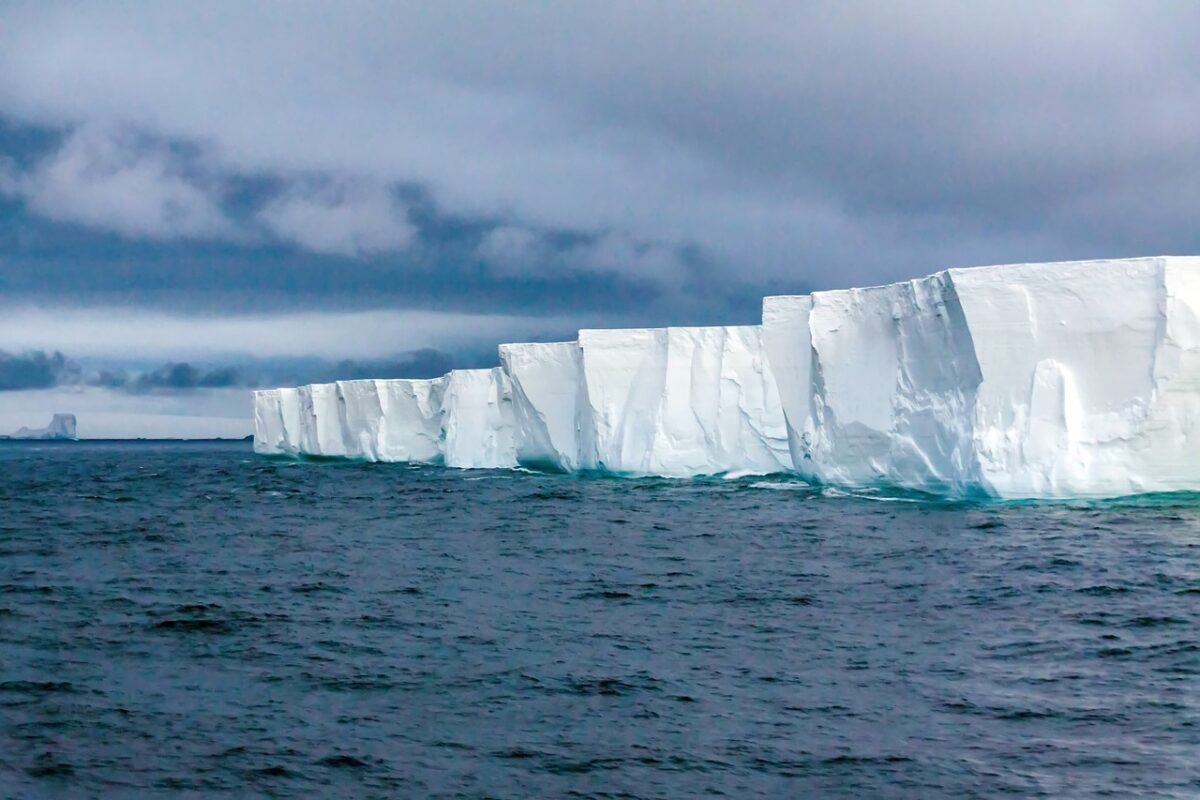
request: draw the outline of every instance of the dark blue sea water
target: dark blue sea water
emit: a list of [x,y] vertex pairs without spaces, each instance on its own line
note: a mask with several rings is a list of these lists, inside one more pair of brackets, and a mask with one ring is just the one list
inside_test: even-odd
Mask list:
[[883,797],[1195,797],[1200,795],[1200,498],[1184,497],[1087,504],[955,504],[816,492],[786,478],[700,481],[624,480],[325,462],[297,464],[257,459],[246,444],[16,444],[0,446],[0,797]]

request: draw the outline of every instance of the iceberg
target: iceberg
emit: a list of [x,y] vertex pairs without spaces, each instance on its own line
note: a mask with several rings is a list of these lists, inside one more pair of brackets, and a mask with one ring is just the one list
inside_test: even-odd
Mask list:
[[889,286],[764,298],[763,320],[766,349],[779,378],[790,447],[799,473],[811,481],[842,486],[884,484],[956,496],[978,494],[1009,498],[1099,497],[1200,488],[1200,461],[1192,456],[1200,442],[1200,258],[1163,258],[1015,265],[951,270]]
[[255,450],[263,454],[431,463],[463,468],[535,468],[569,473],[594,470],[623,475],[688,476],[792,471],[812,483],[842,487],[891,486],[956,497],[1045,498],[1112,496],[1200,489],[1200,258],[1161,257],[952,269],[889,285],[763,298],[762,325],[580,331],[575,342],[501,344],[497,369],[455,370],[439,379],[352,381],[255,392]]
[[980,376],[952,283],[941,274],[888,286],[814,293],[810,296],[765,298],[763,316],[768,355],[780,376],[789,442],[797,472],[812,482],[842,486],[861,486],[882,483],[950,494],[965,494],[980,483],[969,457],[970,430],[965,428]]
[[323,446],[320,455],[328,456],[339,455],[371,461],[389,461],[423,463],[441,463],[442,457],[440,438],[441,408],[444,379],[424,380],[365,380],[343,381],[328,385],[335,388],[338,404],[341,441],[331,449]]
[[10,435],[0,435],[0,439],[77,441],[77,422],[75,414],[53,414],[51,421],[47,427],[34,429],[22,427]]
[[278,388],[274,389],[257,390],[253,392],[254,442],[254,452],[261,455],[295,455],[296,451],[289,448],[288,432],[283,420],[281,396],[291,389]]

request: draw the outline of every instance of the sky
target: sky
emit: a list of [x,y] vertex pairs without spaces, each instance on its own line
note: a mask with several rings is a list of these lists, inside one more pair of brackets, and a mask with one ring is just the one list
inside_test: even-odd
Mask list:
[[77,412],[82,436],[206,436],[250,433],[249,387],[362,377],[429,377],[456,367],[492,366],[498,342],[569,339],[579,327],[756,323],[762,296],[895,281],[953,266],[1200,252],[1200,47],[1200,5],[1188,2],[990,2],[710,2],[706,0],[535,2],[69,2],[5,0],[0,6],[0,432],[44,425],[52,412]]

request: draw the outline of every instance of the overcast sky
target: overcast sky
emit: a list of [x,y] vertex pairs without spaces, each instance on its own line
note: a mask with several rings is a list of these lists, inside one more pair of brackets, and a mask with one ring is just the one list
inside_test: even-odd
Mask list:
[[[1190,2],[703,2],[357,2],[59,3],[6,1],[0,11],[0,352],[0,421],[31,404],[21,391],[110,393],[124,415],[187,407],[186,398],[268,381],[379,369],[483,365],[502,340],[569,338],[576,326],[755,323],[761,295],[877,283],[973,264],[1199,252],[1200,129],[1200,5]],[[197,370],[175,385],[152,376],[184,361]]]

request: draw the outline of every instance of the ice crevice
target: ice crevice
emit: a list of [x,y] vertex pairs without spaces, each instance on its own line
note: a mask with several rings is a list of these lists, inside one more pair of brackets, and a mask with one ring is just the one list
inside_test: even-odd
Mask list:
[[569,473],[596,471],[633,476],[795,473],[811,483],[846,488],[886,485],[957,497],[978,495],[1005,498],[1102,497],[1147,492],[1200,490],[1200,259],[1189,256],[947,269],[922,278],[883,286],[764,298],[761,325],[584,330],[571,342],[501,344],[496,369],[458,370],[431,380],[367,380],[261,390],[254,393],[255,450],[266,455],[334,457],[478,468],[524,467]]

